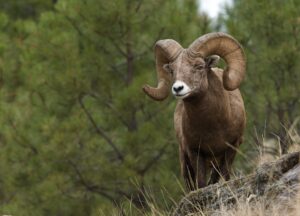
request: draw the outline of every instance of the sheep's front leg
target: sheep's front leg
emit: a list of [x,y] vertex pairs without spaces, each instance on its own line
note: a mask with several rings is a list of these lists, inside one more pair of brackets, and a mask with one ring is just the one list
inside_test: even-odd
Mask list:
[[193,181],[194,186],[193,190],[197,189],[198,188],[202,188],[206,186],[206,174],[205,157],[198,151],[190,151],[188,155],[194,172],[194,176]]
[[181,172],[185,182],[186,186],[189,191],[193,190],[194,187],[193,184],[194,175],[195,177],[194,171],[191,165],[191,163],[187,154],[187,153],[180,148],[179,154],[180,152],[180,158]]

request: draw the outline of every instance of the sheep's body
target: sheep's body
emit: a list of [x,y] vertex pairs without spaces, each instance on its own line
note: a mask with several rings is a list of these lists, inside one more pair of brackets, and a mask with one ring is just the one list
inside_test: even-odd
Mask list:
[[[156,65],[158,80],[157,89],[146,85],[143,89],[145,93],[155,100],[163,100],[168,96],[171,88],[174,96],[179,99],[175,112],[174,120],[176,133],[180,144],[179,147],[180,153],[181,169],[188,188],[192,190],[198,187],[203,187],[207,185],[207,178],[211,172],[209,184],[217,182],[221,176],[227,180],[229,179],[231,166],[236,153],[236,148],[241,144],[245,123],[245,111],[242,97],[238,89],[245,75],[246,61],[242,47],[235,39],[228,35],[223,33],[209,33],[198,38],[185,50],[180,44],[171,39],[159,40],[155,45]],[[220,57],[228,64],[224,71],[220,69],[211,67],[216,65]]]
[[[174,115],[174,124],[178,141],[179,141],[180,160],[182,173],[189,187],[203,187],[206,183],[206,174],[213,168],[213,173],[217,171],[224,175],[224,178],[229,179],[229,170],[233,161],[235,154],[234,148],[238,147],[242,141],[242,138],[245,125],[245,113],[243,101],[239,90],[227,91],[223,88],[222,79],[223,70],[214,68],[208,76],[209,88],[206,94],[197,98],[188,98],[185,100],[180,100],[177,105]],[[215,183],[218,179],[218,173],[212,174],[210,183]],[[198,181],[198,185],[191,185],[194,182],[196,177]]]

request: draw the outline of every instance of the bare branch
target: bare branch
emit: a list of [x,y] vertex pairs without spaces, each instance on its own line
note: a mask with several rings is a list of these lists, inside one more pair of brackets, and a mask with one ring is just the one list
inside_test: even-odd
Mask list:
[[135,9],[135,11],[136,13],[140,11],[139,10],[141,7],[143,0],[140,0],[137,5]]
[[107,193],[107,189],[100,187],[96,185],[91,185],[86,181],[81,173],[75,163],[70,160],[68,160],[69,164],[71,165],[74,170],[76,174],[79,179],[79,181],[86,189],[87,190],[91,192],[95,192],[100,195],[106,198],[112,202],[113,203],[115,203],[115,199],[110,195]]
[[32,146],[31,142],[26,139],[26,137],[25,137],[20,133],[19,133],[18,129],[14,123],[13,123],[12,119],[9,119],[9,123],[11,126],[16,135],[16,138],[15,139],[18,144],[25,148],[29,148],[34,155],[35,153],[35,155],[39,153],[37,148],[33,145]]
[[78,100],[81,108],[82,108],[88,119],[95,129],[97,133],[98,134],[109,144],[116,154],[119,160],[123,161],[124,160],[124,156],[123,155],[114,143],[110,138],[104,131],[104,130],[97,125],[94,119],[89,111],[88,111],[83,102],[83,96],[80,96]]
[[130,129],[130,125],[129,124],[122,116],[119,111],[115,108],[111,102],[107,101],[105,101],[101,100],[101,97],[94,93],[88,93],[90,94],[86,94],[92,97],[94,99],[99,101],[105,106],[110,109],[117,118],[126,128]]
[[156,156],[155,156],[150,160],[148,162],[144,167],[143,169],[139,170],[139,172],[142,176],[143,175],[156,163],[157,163],[164,154],[166,149],[168,145],[168,143],[166,144],[161,148]]
[[84,186],[84,188],[88,191],[92,193],[95,193],[107,199],[113,203],[123,215],[125,215],[123,212],[122,206],[120,204],[119,199],[117,199],[110,194],[111,193],[116,193],[122,196],[124,196],[128,198],[128,200],[131,196],[127,193],[121,190],[117,189],[110,189],[102,186],[90,184],[88,182],[83,176],[76,164],[73,161],[69,160],[68,161],[68,162],[74,170],[76,174],[79,179],[79,183]]
[[168,100],[170,101],[168,101],[160,107],[152,112],[151,113],[147,113],[145,109],[145,106],[143,105],[142,104],[139,108],[141,112],[142,112],[145,117],[143,120],[143,122],[147,122],[150,121],[160,114],[160,112],[164,111],[172,102],[172,101]]
[[128,57],[127,53],[123,50],[113,38],[109,36],[108,38],[109,38],[111,42],[118,51],[126,58]]

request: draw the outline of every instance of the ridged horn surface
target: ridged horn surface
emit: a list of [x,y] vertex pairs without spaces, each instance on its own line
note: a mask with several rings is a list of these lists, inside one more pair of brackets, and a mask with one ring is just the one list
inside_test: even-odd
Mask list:
[[163,100],[167,98],[169,94],[172,83],[172,79],[169,73],[163,69],[163,65],[168,63],[174,61],[179,54],[180,54],[183,49],[180,44],[175,41],[175,40],[170,39],[167,39],[163,40],[159,40],[155,45],[156,70],[157,72],[158,83],[157,87],[152,87],[148,85],[143,86],[143,91],[150,97],[155,100]]
[[242,46],[231,36],[225,33],[217,32],[219,33],[209,33],[202,36],[197,39],[189,46],[188,50],[188,54],[192,57],[198,57],[200,56],[204,58],[211,55],[218,55],[225,60],[227,66],[223,74],[223,85],[226,90],[233,90],[239,87],[240,84],[244,78],[245,74],[246,66],[246,60],[244,52]]

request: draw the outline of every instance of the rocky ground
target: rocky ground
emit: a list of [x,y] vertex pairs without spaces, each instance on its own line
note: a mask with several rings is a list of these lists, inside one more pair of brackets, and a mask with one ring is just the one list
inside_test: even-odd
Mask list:
[[250,205],[253,203],[263,203],[263,208],[267,209],[276,203],[276,209],[286,208],[287,204],[293,202],[298,192],[299,185],[300,163],[299,165],[300,152],[294,152],[283,156],[277,160],[273,162],[266,163],[258,167],[255,172],[247,176],[225,182],[212,185],[192,192],[185,196],[178,204],[172,215],[174,216],[193,215],[219,215],[215,213],[220,211],[220,209],[231,209],[236,208],[239,203],[246,203]]

